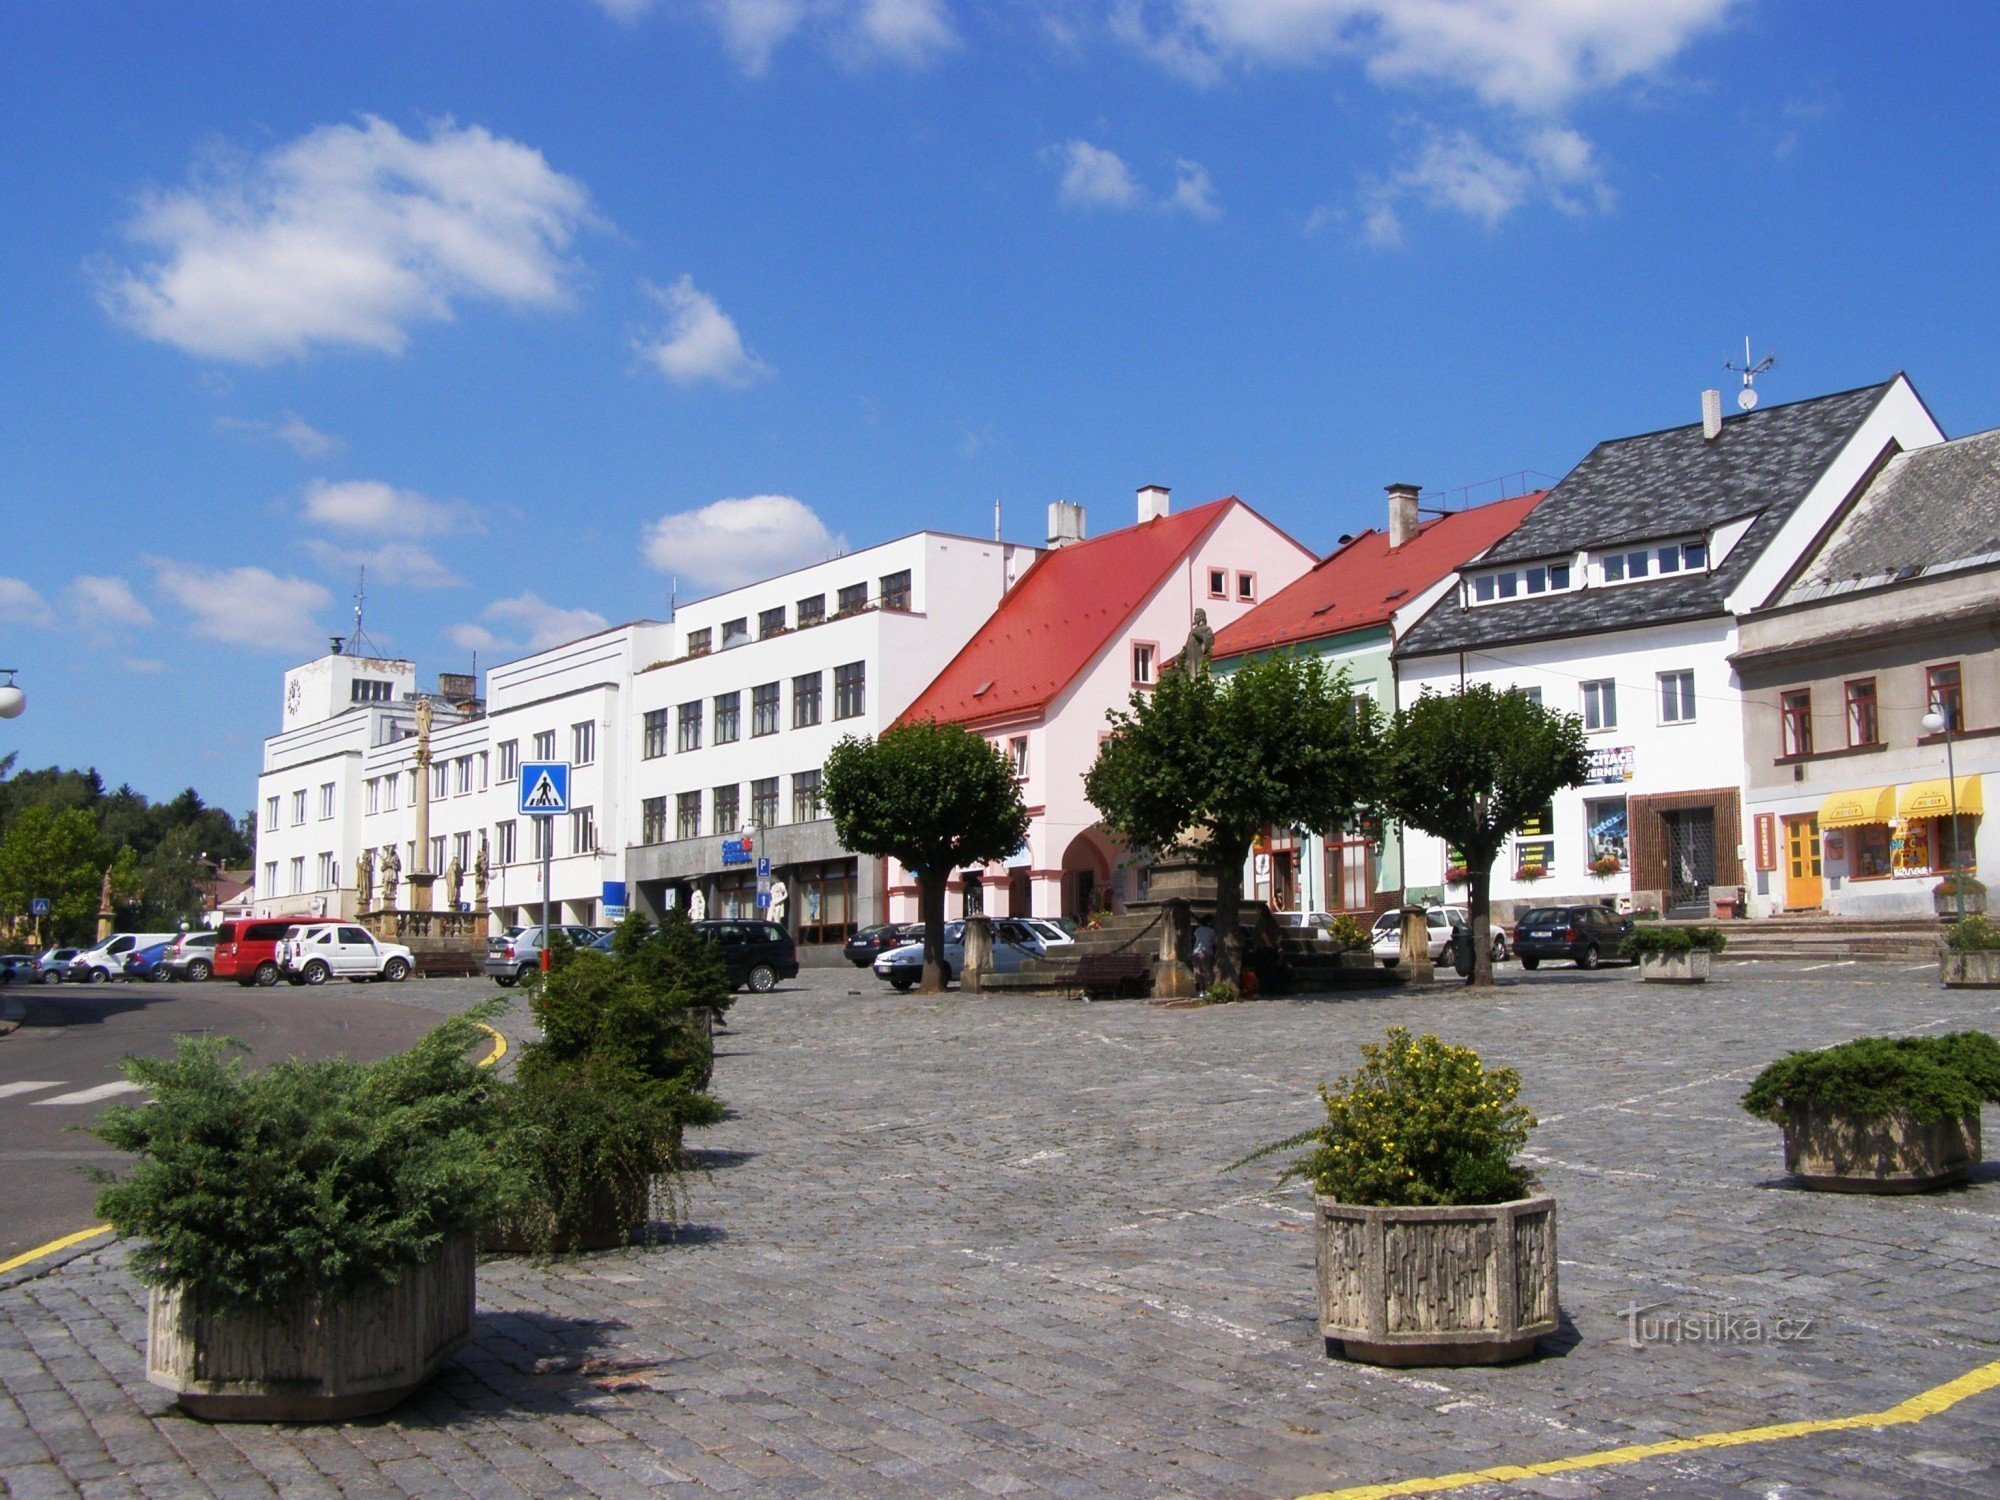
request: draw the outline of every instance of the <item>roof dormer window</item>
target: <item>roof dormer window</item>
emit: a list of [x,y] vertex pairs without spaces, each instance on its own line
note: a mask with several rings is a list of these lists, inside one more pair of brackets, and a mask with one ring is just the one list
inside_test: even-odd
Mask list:
[[1521,597],[1570,590],[1573,582],[1572,564],[1566,561],[1529,565],[1478,574],[1471,579],[1471,602],[1477,604],[1499,602]]
[[1607,584],[1625,583],[1686,572],[1705,572],[1708,567],[1708,550],[1705,540],[1692,539],[1595,553],[1597,581]]

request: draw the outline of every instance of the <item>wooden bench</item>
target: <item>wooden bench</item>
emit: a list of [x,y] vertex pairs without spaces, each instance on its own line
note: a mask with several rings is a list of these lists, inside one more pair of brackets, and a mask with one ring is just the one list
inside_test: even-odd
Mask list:
[[1143,954],[1127,951],[1114,953],[1085,955],[1078,960],[1073,980],[1075,987],[1086,994],[1140,994],[1150,990],[1152,978],[1151,963]]

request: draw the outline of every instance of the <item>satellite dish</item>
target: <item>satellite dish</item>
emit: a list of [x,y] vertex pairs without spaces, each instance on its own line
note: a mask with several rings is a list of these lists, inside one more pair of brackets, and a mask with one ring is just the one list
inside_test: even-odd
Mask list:
[[1754,388],[1746,386],[1739,393],[1737,397],[1737,404],[1742,411],[1747,412],[1753,409],[1757,405],[1758,397]]

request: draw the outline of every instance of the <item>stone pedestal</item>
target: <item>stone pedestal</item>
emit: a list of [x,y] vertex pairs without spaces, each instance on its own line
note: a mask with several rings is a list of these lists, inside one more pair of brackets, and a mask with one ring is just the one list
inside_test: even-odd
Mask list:
[[1212,911],[1217,898],[1217,882],[1213,876],[1192,863],[1177,862],[1153,866],[1151,871],[1146,901],[1138,905],[1160,905],[1176,899],[1196,907]]
[[1399,965],[1409,976],[1411,981],[1428,983],[1435,978],[1435,966],[1429,955],[1429,929],[1425,911],[1421,907],[1407,906],[1402,909],[1402,920]]
[[434,873],[420,871],[411,873],[406,878],[410,910],[418,912],[428,912],[433,910],[434,885],[438,877]]
[[415,973],[422,977],[446,975],[474,976],[483,974],[490,912],[482,908],[466,913],[408,909],[379,909],[360,915],[356,920],[381,941],[401,944],[410,948]]
[[963,959],[959,980],[961,993],[978,993],[982,991],[984,978],[993,966],[994,927],[992,919],[983,915],[972,915],[964,918]]

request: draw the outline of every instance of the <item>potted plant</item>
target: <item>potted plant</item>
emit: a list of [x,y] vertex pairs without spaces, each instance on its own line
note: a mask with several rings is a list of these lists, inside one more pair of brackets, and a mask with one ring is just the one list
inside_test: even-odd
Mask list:
[[1245,1157],[1245,1163],[1296,1146],[1310,1147],[1282,1176],[1309,1178],[1315,1188],[1318,1314],[1328,1353],[1370,1363],[1405,1366],[1504,1362],[1525,1357],[1558,1324],[1555,1204],[1512,1159],[1536,1121],[1516,1102],[1520,1078],[1510,1069],[1486,1070],[1475,1052],[1394,1027],[1382,1044],[1363,1045],[1364,1063],[1351,1077],[1321,1089],[1324,1123]]
[[1465,865],[1455,864],[1446,869],[1444,880],[1446,884],[1453,887],[1463,887],[1469,884],[1470,878],[1470,871]]
[[408,1052],[376,1062],[288,1060],[252,1073],[224,1038],[180,1038],[172,1058],[128,1058],[126,1076],[149,1092],[150,1103],[109,1108],[92,1130],[136,1161],[122,1182],[103,1177],[97,1212],[121,1234],[138,1237],[131,1263],[150,1290],[146,1374],[192,1415],[210,1420],[329,1421],[385,1410],[416,1390],[470,1334],[474,1308],[473,1230],[500,1202],[502,1173],[491,1137],[488,1098],[496,1080],[467,1056],[486,1040],[472,1013],[435,1028]]
[[1764,1069],[1742,1099],[1746,1111],[1783,1125],[1786,1167],[1809,1187],[1835,1191],[1890,1193],[1922,1191],[1955,1181],[1980,1159],[1980,1109],[2000,1099],[2000,1043],[1980,1031],[1921,1038],[1863,1037],[1825,1050],[1792,1052]]
[[1515,878],[1518,882],[1532,884],[1545,878],[1548,873],[1547,867],[1540,865],[1522,865],[1515,870]]
[[1940,963],[1940,978],[1947,988],[2000,988],[2000,928],[1982,915],[1969,915],[1961,921],[1954,923],[1946,933]]
[[1626,937],[1621,950],[1624,957],[1638,959],[1643,981],[1699,984],[1708,980],[1712,956],[1724,952],[1727,940],[1723,932],[1714,926],[1653,924],[1636,928]]
[[1591,873],[1600,877],[1610,877],[1620,874],[1624,867],[1622,860],[1615,855],[1608,854],[1594,859],[1589,866]]
[[1337,953],[1341,967],[1372,970],[1376,963],[1372,947],[1372,931],[1351,915],[1343,914],[1333,918],[1323,929]]
[[1934,910],[1941,919],[1956,919],[1961,916],[1981,915],[1985,914],[1987,892],[1984,884],[1968,871],[1951,871],[1944,876],[1933,890]]

